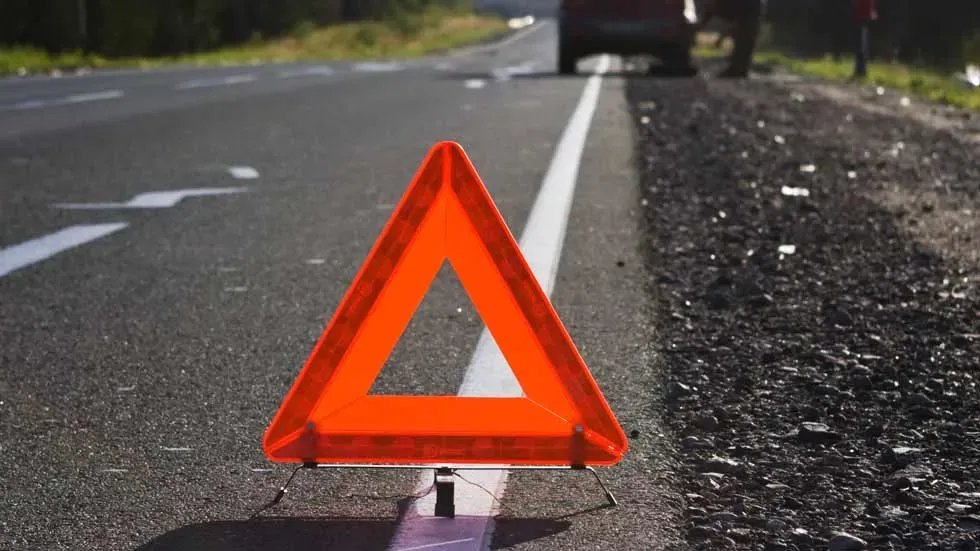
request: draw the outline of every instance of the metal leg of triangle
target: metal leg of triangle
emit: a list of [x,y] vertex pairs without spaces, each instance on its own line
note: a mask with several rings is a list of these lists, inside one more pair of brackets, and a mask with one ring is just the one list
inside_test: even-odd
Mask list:
[[436,492],[435,517],[453,518],[455,514],[455,492],[454,477],[459,476],[456,469],[467,470],[499,470],[520,471],[543,470],[552,471],[585,470],[592,474],[602,490],[609,506],[618,506],[618,501],[604,483],[596,470],[590,466],[471,466],[467,465],[456,467],[443,466],[439,467],[421,465],[351,464],[333,464],[303,463],[296,467],[273,499],[253,514],[251,519],[280,503],[297,473],[302,469],[324,469],[328,468],[347,469],[353,468],[366,469],[411,469],[416,470],[435,469],[433,486]]

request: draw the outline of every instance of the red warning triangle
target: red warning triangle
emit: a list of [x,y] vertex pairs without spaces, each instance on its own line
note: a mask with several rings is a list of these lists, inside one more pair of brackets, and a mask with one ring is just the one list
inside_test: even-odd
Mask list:
[[[429,152],[267,430],[262,445],[268,459],[279,462],[411,464],[592,465],[615,465],[627,451],[627,438],[463,149],[454,142],[437,143]],[[368,395],[371,387],[446,258],[450,263],[525,392],[521,397],[419,396]]]

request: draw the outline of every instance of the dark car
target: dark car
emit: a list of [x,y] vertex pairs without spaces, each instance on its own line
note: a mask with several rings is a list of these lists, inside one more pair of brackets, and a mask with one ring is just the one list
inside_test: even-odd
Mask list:
[[694,0],[561,0],[559,12],[558,69],[561,74],[575,74],[579,59],[601,53],[620,55],[649,55],[659,59],[668,67],[686,70],[691,67],[691,53],[695,40],[697,16]]

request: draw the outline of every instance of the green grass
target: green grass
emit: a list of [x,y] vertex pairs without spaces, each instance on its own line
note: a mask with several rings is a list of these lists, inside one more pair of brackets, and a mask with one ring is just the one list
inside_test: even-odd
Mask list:
[[405,15],[384,22],[356,22],[317,28],[307,24],[298,27],[290,36],[266,41],[257,41],[216,50],[169,57],[143,58],[108,58],[76,52],[53,54],[34,48],[18,48],[0,49],[0,74],[25,74],[84,68],[152,67],[171,64],[230,65],[254,63],[377,58],[401,59],[452,49],[495,37],[509,30],[507,22],[495,17],[446,11],[432,10],[421,14]]
[[[927,68],[911,67],[899,64],[874,62],[868,65],[868,75],[864,82],[870,85],[879,86],[904,92],[938,102],[980,112],[980,90],[967,88],[964,84],[953,77]],[[853,73],[854,62],[853,57],[843,56],[836,61],[829,55],[822,58],[808,59],[795,57],[767,48],[763,48],[756,52],[754,61],[758,63],[782,66],[794,73],[813,76],[835,81],[844,81],[850,79]],[[710,36],[699,38],[694,55],[705,58],[715,58],[728,55],[730,48],[715,49],[709,45],[714,42]]]
[[86,67],[103,67],[108,64],[106,60],[98,56],[85,55],[80,52],[68,52],[55,55],[36,48],[19,47],[0,49],[0,75],[15,74],[25,74],[51,70],[55,69],[70,70]]

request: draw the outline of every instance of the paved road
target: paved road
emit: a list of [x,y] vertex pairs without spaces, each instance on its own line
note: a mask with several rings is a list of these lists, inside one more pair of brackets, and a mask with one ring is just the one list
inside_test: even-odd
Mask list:
[[[479,549],[486,545],[532,549],[647,549],[670,538],[673,524],[659,428],[648,398],[660,384],[649,360],[651,339],[629,118],[615,59],[604,79],[553,77],[555,28],[546,21],[499,45],[409,63],[264,66],[112,73],[0,82],[0,439],[0,549]],[[523,233],[544,180],[572,199],[568,213],[551,194],[539,203],[538,231],[565,244],[535,261],[558,264],[552,300],[627,432],[637,434],[623,463],[602,473],[622,505],[608,509],[593,480],[575,473],[519,473],[483,480],[500,502],[459,480],[456,489],[471,518],[420,529],[432,503],[408,499],[420,489],[419,471],[302,472],[285,501],[263,522],[247,522],[248,515],[273,495],[291,469],[265,461],[260,445],[263,432],[428,148],[446,138],[463,144],[516,237]],[[458,282],[444,269],[382,372],[373,392],[456,394],[483,327]],[[582,69],[606,67],[594,59]]]

